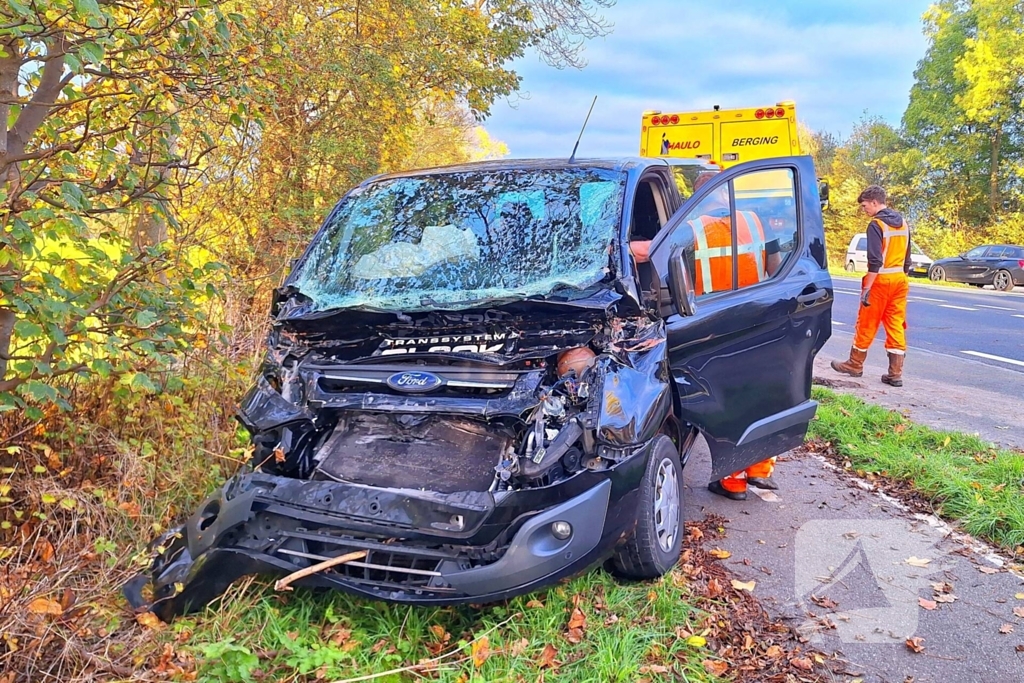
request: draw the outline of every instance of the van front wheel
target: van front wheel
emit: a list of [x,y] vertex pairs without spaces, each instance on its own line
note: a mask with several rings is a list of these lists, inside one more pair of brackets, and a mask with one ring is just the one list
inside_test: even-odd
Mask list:
[[639,494],[636,526],[628,541],[618,549],[613,559],[614,568],[623,576],[636,579],[652,579],[663,575],[675,566],[680,556],[683,526],[682,519],[682,472],[678,451],[675,445],[667,436],[659,435],[654,439]]
[[847,272],[854,272],[856,268],[854,261],[850,260],[846,265],[845,268]]

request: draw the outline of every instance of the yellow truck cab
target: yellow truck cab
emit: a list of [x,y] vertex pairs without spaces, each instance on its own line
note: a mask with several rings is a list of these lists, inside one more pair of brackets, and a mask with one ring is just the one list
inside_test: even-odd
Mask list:
[[796,156],[801,154],[797,131],[795,104],[789,100],[771,106],[725,110],[716,107],[710,111],[666,113],[648,111],[643,114],[640,155],[646,157],[685,158],[698,159],[714,163],[724,169],[743,162],[773,157]]

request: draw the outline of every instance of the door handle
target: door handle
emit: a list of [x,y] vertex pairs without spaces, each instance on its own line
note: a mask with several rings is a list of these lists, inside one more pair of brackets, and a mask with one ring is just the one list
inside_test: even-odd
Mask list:
[[828,295],[828,290],[821,288],[816,288],[808,293],[797,296],[797,302],[803,304],[811,304]]

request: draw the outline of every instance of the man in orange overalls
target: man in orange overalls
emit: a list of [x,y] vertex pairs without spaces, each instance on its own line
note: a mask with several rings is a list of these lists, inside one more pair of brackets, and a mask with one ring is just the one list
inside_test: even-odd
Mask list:
[[888,356],[888,372],[880,377],[883,383],[896,387],[902,387],[902,373],[906,351],[906,312],[909,287],[908,273],[911,266],[910,231],[902,215],[886,206],[887,197],[883,188],[872,184],[857,197],[861,208],[872,219],[868,227],[868,272],[862,281],[861,305],[858,314],[855,333],[849,359],[844,362],[832,361],[831,366],[835,371],[855,377],[861,377],[868,350],[880,326],[884,326],[886,334],[885,346]]

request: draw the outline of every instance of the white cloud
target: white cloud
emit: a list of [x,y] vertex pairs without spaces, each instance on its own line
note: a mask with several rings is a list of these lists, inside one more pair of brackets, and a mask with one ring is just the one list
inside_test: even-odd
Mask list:
[[753,106],[791,99],[797,102],[799,117],[814,128],[846,133],[865,110],[897,124],[905,107],[915,65],[926,50],[918,16],[927,8],[927,0],[914,0],[894,9],[896,3],[877,1],[820,3],[741,0],[728,3],[679,2],[671,0],[623,0],[607,14],[616,26],[611,36],[588,43],[588,65],[583,71],[553,70],[530,56],[518,64],[528,98],[519,100],[516,109],[497,102],[487,127],[495,137],[506,142],[515,156],[567,156],[594,94],[600,96],[580,153],[605,156],[637,153],[640,115],[644,109],[676,110]]

